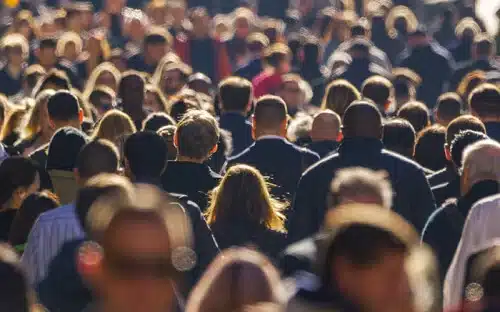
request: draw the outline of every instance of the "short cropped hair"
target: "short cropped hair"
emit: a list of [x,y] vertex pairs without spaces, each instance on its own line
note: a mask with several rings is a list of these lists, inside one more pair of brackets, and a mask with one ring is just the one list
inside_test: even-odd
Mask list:
[[467,167],[469,173],[468,178],[469,186],[482,180],[489,180],[500,181],[500,143],[490,139],[487,140],[482,140],[471,145],[470,145],[464,150],[462,160],[464,171]]
[[414,128],[416,133],[419,132],[425,128],[430,125],[430,121],[429,112],[428,108],[422,103],[417,101],[413,101],[405,104],[398,110],[397,115],[400,118],[406,119],[411,123]]
[[119,153],[117,147],[109,141],[104,139],[97,139],[85,145],[78,155],[76,162],[76,166],[80,178],[86,180],[101,173],[116,173],[119,165]]
[[414,129],[410,122],[404,119],[398,118],[387,121],[384,125],[383,130],[383,136],[382,140],[384,144],[387,149],[400,154],[408,158],[412,158],[416,139],[416,134]]
[[458,117],[449,123],[446,132],[446,144],[450,147],[456,135],[462,131],[469,130],[477,131],[486,134],[486,130],[485,126],[478,118],[471,115],[463,115]]
[[377,201],[373,203],[385,208],[390,209],[392,206],[392,201],[393,193],[391,184],[386,171],[374,171],[370,169],[359,167],[354,167],[338,170],[331,184],[331,205],[336,206],[354,200],[357,198],[372,198]]
[[166,143],[159,135],[153,132],[146,131],[132,134],[126,139],[124,146],[124,157],[126,158],[129,168],[135,179],[148,179],[160,177],[165,169],[166,165],[168,150]]
[[450,149],[452,161],[456,168],[462,168],[462,159],[463,153],[466,147],[475,143],[481,140],[486,140],[489,138],[486,134],[476,131],[470,130],[462,131],[456,135],[450,146]]
[[177,126],[176,134],[177,138],[177,147],[179,155],[196,159],[205,159],[210,155],[210,151],[217,145],[220,135],[220,130],[216,120],[213,116],[206,112],[201,110],[191,110],[185,114]]
[[500,89],[496,86],[490,83],[486,83],[479,86],[472,91],[470,95],[468,100],[470,108],[480,118],[496,117],[496,118],[500,117]]
[[415,159],[421,166],[434,171],[440,170],[446,166],[447,162],[444,150],[446,132],[446,128],[440,125],[434,125],[423,130],[418,134],[415,146]]
[[160,129],[165,126],[171,125],[175,125],[176,123],[174,119],[170,116],[167,114],[163,112],[157,112],[149,115],[147,117],[143,122],[142,126],[142,130],[145,131],[151,131],[156,132]]
[[78,120],[80,112],[80,108],[78,98],[70,92],[62,90],[64,91],[58,91],[48,99],[47,106],[48,112],[50,119],[58,121],[69,121]]
[[254,120],[257,127],[261,127],[265,129],[274,129],[280,126],[283,122],[287,120],[288,113],[286,104],[282,98],[275,96],[269,95],[265,95],[267,96],[260,97],[257,101],[254,112]]
[[463,105],[463,101],[457,93],[452,92],[448,92],[441,95],[437,100],[435,109],[438,117],[445,122],[449,122],[460,116],[462,111]]
[[249,104],[252,98],[253,90],[252,83],[246,79],[237,77],[230,77],[225,79],[219,84],[219,88],[220,106],[222,110],[229,111],[246,112]]
[[377,104],[378,108],[383,108],[387,103],[389,99],[394,93],[394,88],[391,82],[387,78],[380,76],[372,76],[365,80],[361,88],[361,92],[363,96],[370,99]]

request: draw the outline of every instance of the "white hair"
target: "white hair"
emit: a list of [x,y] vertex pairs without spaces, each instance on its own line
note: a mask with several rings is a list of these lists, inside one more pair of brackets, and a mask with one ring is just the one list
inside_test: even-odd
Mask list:
[[480,141],[469,146],[463,151],[463,169],[467,171],[467,184],[472,185],[482,180],[487,180],[485,179],[500,181],[500,144],[493,140],[489,139]]

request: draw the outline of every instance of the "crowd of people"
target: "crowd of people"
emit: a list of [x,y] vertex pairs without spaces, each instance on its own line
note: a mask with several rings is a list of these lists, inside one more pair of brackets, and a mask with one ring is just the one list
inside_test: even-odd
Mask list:
[[11,312],[243,312],[314,311],[379,312],[500,311],[500,169],[500,67],[498,38],[487,32],[484,22],[476,13],[474,0],[427,4],[423,1],[285,0],[115,0],[89,1],[39,0],[35,1],[3,1],[0,32],[0,311]]

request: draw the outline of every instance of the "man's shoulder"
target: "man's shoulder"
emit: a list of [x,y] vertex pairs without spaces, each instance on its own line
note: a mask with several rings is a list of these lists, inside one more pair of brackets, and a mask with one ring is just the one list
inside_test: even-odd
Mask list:
[[38,223],[51,222],[55,220],[62,219],[71,219],[75,218],[75,206],[72,202],[71,204],[64,205],[41,214],[38,219]]
[[384,148],[381,152],[382,157],[386,159],[391,160],[395,162],[399,165],[404,167],[405,169],[414,171],[418,171],[422,173],[424,176],[424,172],[423,169],[419,164],[414,161],[399,154],[385,149]]

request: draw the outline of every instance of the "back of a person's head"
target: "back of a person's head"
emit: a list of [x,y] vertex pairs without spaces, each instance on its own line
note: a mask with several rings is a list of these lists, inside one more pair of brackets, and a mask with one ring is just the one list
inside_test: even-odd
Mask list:
[[472,91],[470,95],[468,100],[470,109],[473,114],[477,116],[484,122],[491,118],[496,119],[500,118],[500,105],[497,104],[500,103],[500,89],[496,86],[492,84],[486,83],[479,86]]
[[162,137],[153,132],[138,132],[129,136],[125,142],[124,147],[124,157],[129,170],[135,180],[148,179],[154,179],[159,178],[165,169],[167,157],[167,146]]
[[231,112],[231,111],[238,112],[245,112],[249,109],[249,105],[252,99],[253,89],[251,82],[243,78],[237,77],[229,77],[222,81],[219,85],[219,90],[220,106],[221,110]]
[[101,119],[97,125],[96,129],[94,131],[94,138],[106,139],[116,143],[116,140],[129,135],[136,132],[136,128],[131,118],[126,114],[118,110],[111,110],[106,113]]
[[2,281],[0,288],[0,311],[23,312],[31,311],[31,302],[29,290],[29,285],[24,271],[22,267],[18,256],[15,250],[7,244],[0,244],[0,277]]
[[144,99],[145,93],[146,82],[141,73],[134,71],[128,71],[123,74],[118,87],[118,96],[122,101],[122,105],[127,109],[131,109],[139,107],[142,107]]
[[474,43],[473,41],[475,57],[478,58],[485,58],[489,57],[494,54],[496,48],[495,45],[494,39],[489,36],[488,34],[484,33],[479,33],[481,34],[477,34],[474,38]]
[[211,194],[211,203],[207,211],[207,222],[210,224],[218,223],[223,224],[229,224],[233,222],[256,225],[262,223],[268,228],[273,230],[284,231],[284,218],[282,211],[287,205],[276,200],[269,194],[269,187],[261,173],[256,169],[250,166],[240,164],[229,168],[219,185]]
[[472,130],[465,130],[456,134],[450,146],[451,159],[456,168],[462,168],[462,159],[463,153],[466,147],[471,145],[479,141],[488,139],[488,136],[484,133]]
[[38,95],[38,93],[46,89],[65,90],[69,91],[72,87],[69,79],[66,73],[63,71],[55,69],[51,69],[42,79],[39,80],[37,85],[34,90],[34,95]]
[[370,169],[358,167],[342,169],[337,171],[330,187],[331,195],[329,207],[334,207],[348,203],[361,203],[374,204],[389,209],[392,207],[392,187],[387,174],[385,171],[375,171]]
[[71,127],[64,127],[57,131],[52,138],[49,145],[46,167],[47,170],[57,170],[72,171],[76,166],[78,156],[83,146],[88,142],[87,136],[81,131]]
[[463,115],[451,121],[448,125],[446,132],[446,143],[449,148],[456,135],[462,131],[469,130],[480,132],[486,135],[486,129],[484,125],[478,118],[471,115]]
[[382,117],[377,107],[371,102],[363,100],[352,102],[345,112],[342,123],[343,125],[343,133],[345,138],[363,137],[364,138],[381,138],[382,134]]
[[383,136],[382,140],[386,149],[393,151],[411,159],[413,156],[416,137],[415,131],[412,125],[405,119],[398,118],[387,121],[384,125],[383,130]]
[[330,109],[339,114],[339,116],[343,117],[345,111],[350,104],[354,101],[361,99],[361,95],[354,85],[345,80],[335,80],[327,86],[324,98],[323,97],[322,109]]
[[119,165],[119,152],[115,145],[111,142],[105,139],[96,139],[83,147],[78,155],[76,163],[76,168],[78,171],[78,175],[80,179],[85,180],[102,173],[116,173]]
[[79,103],[77,97],[68,91],[58,91],[48,99],[47,106],[49,117],[52,120],[62,122],[75,121],[79,120],[80,114],[80,108]]
[[394,93],[394,88],[391,82],[387,78],[380,76],[372,76],[364,81],[361,90],[362,96],[371,100],[376,103],[380,110],[385,111],[389,103],[390,98]]
[[283,123],[287,121],[287,117],[288,115],[286,103],[280,97],[268,95],[262,97],[257,100],[255,107],[253,119],[256,127],[265,130],[272,130],[277,129],[281,127]]
[[89,226],[87,223],[87,216],[92,204],[98,200],[102,196],[118,195],[119,196],[129,196],[132,192],[133,186],[130,181],[126,178],[116,174],[103,173],[94,176],[85,182],[85,184],[79,189],[75,203],[75,210],[82,229],[89,230]]
[[430,125],[430,120],[429,111],[426,105],[418,101],[413,101],[405,104],[398,110],[397,115],[400,118],[406,119],[411,123],[414,128],[416,133],[418,133],[425,128]]
[[[267,258],[256,251],[242,248],[233,248],[222,252],[212,263],[201,279],[197,286],[193,289],[186,308],[186,312],[192,312],[245,311],[244,307],[248,305],[253,305],[264,302],[268,303],[281,304],[283,299],[283,287],[281,284],[278,271]],[[221,298],[220,294],[225,294]]]
[[[464,179],[463,183],[470,188],[472,186],[476,183],[485,180],[500,181],[500,167],[497,165],[500,161],[500,145],[498,142],[491,139],[481,140],[466,147],[462,156],[462,169]],[[464,191],[465,187],[461,189]]]
[[219,141],[220,131],[217,121],[212,115],[202,110],[191,110],[186,113],[178,124],[176,132],[176,143],[179,156],[187,157],[198,160],[204,160],[210,156]]
[[331,140],[338,140],[340,135],[341,127],[341,119],[339,115],[331,110],[327,109],[319,113],[315,116],[312,124],[312,128],[310,132],[311,139],[314,141]]
[[171,125],[175,125],[176,123],[172,117],[171,117],[167,114],[163,112],[157,112],[149,115],[148,116],[143,122],[142,129],[142,131],[151,131],[155,132],[159,130],[161,128],[165,126]]
[[11,198],[15,191],[21,188],[28,189],[35,181],[37,174],[37,170],[35,164],[29,159],[17,156],[13,156],[2,161],[0,165],[0,205],[5,205]]
[[291,56],[291,52],[290,48],[286,45],[282,43],[275,43],[271,45],[264,51],[264,61],[267,65],[272,67],[274,68],[278,68],[281,62],[285,60]]
[[428,169],[435,171],[439,170],[445,167],[447,162],[444,147],[446,140],[446,128],[440,125],[434,125],[423,130],[418,134],[415,146],[415,153],[414,158],[420,165]]
[[370,31],[370,27],[369,23],[365,18],[361,19],[350,27],[350,33],[351,37],[367,37]]
[[177,122],[179,122],[182,118],[189,110],[194,109],[200,109],[200,105],[196,102],[190,99],[184,98],[179,98],[181,99],[174,100],[171,105],[170,108],[170,116]]
[[304,64],[314,64],[318,62],[321,51],[321,45],[319,39],[313,36],[307,36],[305,40],[304,44],[302,48],[304,60]]
[[441,95],[437,100],[436,106],[435,108],[436,112],[436,116],[439,122],[443,125],[447,125],[453,120],[461,115],[462,111],[464,105],[462,100],[458,94],[453,92],[449,92]]

